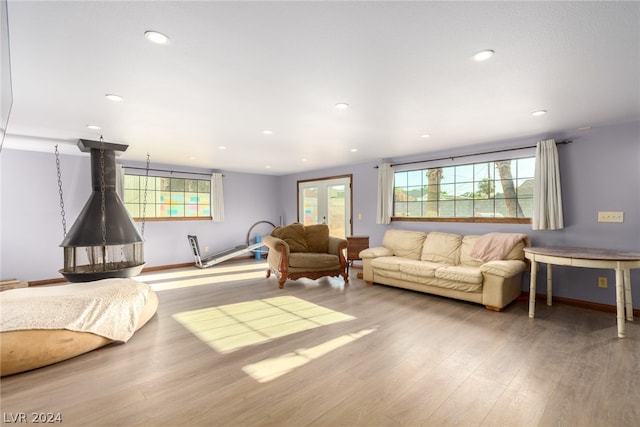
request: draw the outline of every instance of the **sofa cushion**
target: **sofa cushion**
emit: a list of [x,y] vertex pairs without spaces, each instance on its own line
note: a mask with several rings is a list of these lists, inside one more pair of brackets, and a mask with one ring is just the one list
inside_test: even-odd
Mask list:
[[307,248],[308,248],[308,252],[319,253],[328,253],[329,237],[329,227],[325,224],[316,224],[314,225],[309,225],[305,227]]
[[411,284],[436,286],[438,279],[434,277],[419,276],[410,274],[400,271],[393,271],[377,269],[374,275],[374,281],[379,280],[383,283],[389,283],[389,281],[396,282],[400,281],[407,282]]
[[468,266],[478,266],[482,265],[482,261],[471,256],[471,254],[476,240],[481,236],[477,235],[467,235],[462,238],[462,242],[460,252],[460,264]]
[[519,241],[512,249],[504,258],[506,260],[523,260],[525,259],[524,254],[524,249],[527,245],[527,241]]
[[400,271],[401,271],[409,275],[420,277],[435,277],[435,273],[438,268],[442,266],[441,264],[424,261],[405,260],[405,262],[400,265]]
[[458,234],[435,232],[430,232],[427,236],[425,240],[420,260],[455,265],[459,264],[460,256],[460,248],[462,241],[462,237]]
[[405,259],[393,256],[389,256],[387,257],[383,257],[375,258],[371,260],[371,266],[376,269],[388,271],[400,271],[400,265],[408,261]]
[[385,232],[383,239],[383,245],[391,250],[395,256],[416,260],[420,259],[422,249],[427,233],[423,232],[404,230],[390,229]]
[[289,249],[291,253],[298,252],[308,252],[307,239],[306,240],[305,225],[298,223],[294,223],[289,225],[275,228],[270,235],[282,239],[289,245]]
[[336,255],[325,253],[308,253],[298,252],[296,253],[290,253],[289,260],[289,266],[295,268],[309,268],[314,269],[333,268],[340,265],[339,257]]
[[466,283],[479,284],[483,283],[483,275],[479,267],[457,266],[442,266],[436,270],[435,275],[438,278],[453,281]]

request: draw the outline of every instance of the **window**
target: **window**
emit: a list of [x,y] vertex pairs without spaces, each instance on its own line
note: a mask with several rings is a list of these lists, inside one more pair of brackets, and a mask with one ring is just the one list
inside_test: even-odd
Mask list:
[[491,218],[520,219],[528,223],[533,213],[533,197],[535,157],[502,160],[417,170],[399,171],[394,173],[394,219],[409,218],[463,218],[470,219]]
[[[125,174],[123,187],[124,193],[123,201],[128,211],[133,218],[142,218],[144,213],[146,219],[168,219],[179,218],[186,219],[211,219],[211,181],[204,179],[194,179],[157,176],[148,176],[148,182],[145,176]],[[146,209],[145,206],[145,180],[147,184]]]

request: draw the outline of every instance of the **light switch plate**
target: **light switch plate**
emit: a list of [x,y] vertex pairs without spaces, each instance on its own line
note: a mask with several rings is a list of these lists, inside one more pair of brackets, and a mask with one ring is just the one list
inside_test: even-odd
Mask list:
[[624,221],[624,212],[612,211],[599,211],[598,214],[598,222],[606,222],[623,223]]

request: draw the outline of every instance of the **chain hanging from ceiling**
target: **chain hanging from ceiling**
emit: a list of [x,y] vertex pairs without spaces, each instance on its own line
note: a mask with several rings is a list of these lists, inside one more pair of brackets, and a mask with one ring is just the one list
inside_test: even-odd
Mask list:
[[143,199],[143,211],[142,218],[141,233],[142,237],[144,237],[146,218],[147,195],[148,189],[149,172],[150,166],[150,156],[148,152],[147,154],[146,166],[145,181]]
[[67,232],[66,229],[66,223],[65,212],[62,183],[60,161],[58,147],[57,143],[55,146],[55,155],[56,161],[57,175],[59,194],[59,201],[61,212],[62,223],[63,231],[63,238],[66,237]]
[[104,142],[103,137],[101,134],[100,139],[101,146],[100,147],[100,178],[101,200],[101,212],[102,216],[101,221],[101,227],[102,239],[103,247],[106,247],[107,242],[106,235],[106,220],[105,197],[106,186],[105,179],[105,174],[104,151]]

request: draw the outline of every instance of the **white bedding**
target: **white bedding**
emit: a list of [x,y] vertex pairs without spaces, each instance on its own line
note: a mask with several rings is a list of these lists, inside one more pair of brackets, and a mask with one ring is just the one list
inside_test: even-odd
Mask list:
[[90,332],[115,341],[126,342],[135,332],[139,318],[151,291],[148,285],[132,279],[113,278],[90,282],[56,286],[43,286],[9,290],[0,293],[0,332],[37,329],[65,329],[78,332]]

